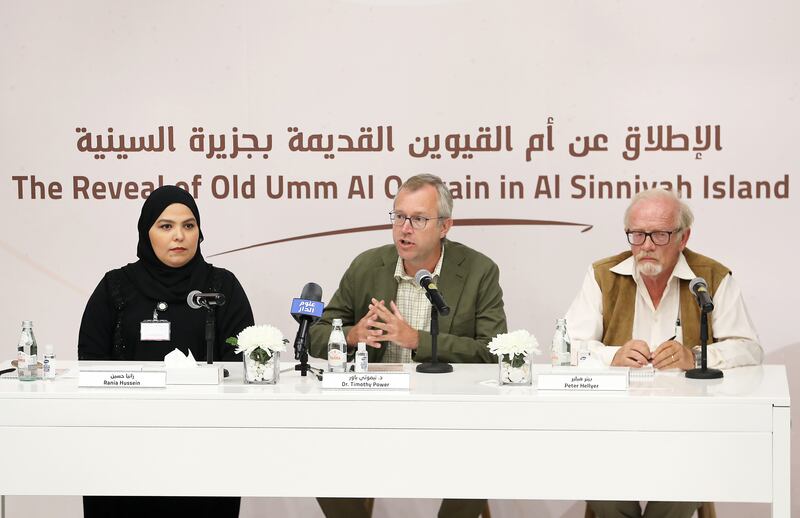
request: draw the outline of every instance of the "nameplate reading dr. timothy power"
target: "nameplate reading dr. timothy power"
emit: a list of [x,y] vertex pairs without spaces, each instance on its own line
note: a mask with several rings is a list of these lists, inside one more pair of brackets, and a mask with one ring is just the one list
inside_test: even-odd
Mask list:
[[410,374],[405,372],[363,373],[340,373],[326,372],[323,374],[322,389],[376,390],[409,390],[410,386]]
[[129,371],[119,370],[111,371],[89,370],[81,370],[79,374],[79,387],[131,388],[162,388],[166,387],[166,371]]

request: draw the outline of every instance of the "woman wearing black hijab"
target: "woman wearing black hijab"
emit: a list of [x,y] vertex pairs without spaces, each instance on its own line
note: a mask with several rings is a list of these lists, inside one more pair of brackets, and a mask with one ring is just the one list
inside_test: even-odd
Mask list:
[[[194,200],[186,191],[174,186],[164,186],[155,190],[145,202],[138,223],[139,240],[137,250],[138,261],[106,273],[88,301],[81,323],[78,344],[79,360],[113,360],[162,361],[165,355],[176,348],[187,354],[189,350],[199,362],[206,359],[205,329],[208,311],[191,309],[186,302],[188,293],[194,290],[223,293],[227,302],[215,311],[215,341],[214,360],[235,361],[241,358],[225,340],[254,323],[252,311],[245,293],[235,276],[227,270],[214,267],[205,261],[200,250],[200,243],[203,239],[200,223],[200,215]],[[239,510],[240,498],[162,497],[84,497],[84,517],[155,517],[159,516],[236,517]],[[140,323],[154,319],[154,311],[159,321],[168,321],[146,335]]]

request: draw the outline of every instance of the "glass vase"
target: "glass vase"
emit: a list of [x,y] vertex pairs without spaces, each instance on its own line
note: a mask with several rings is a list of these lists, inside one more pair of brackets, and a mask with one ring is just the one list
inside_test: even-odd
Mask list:
[[499,355],[499,381],[501,385],[531,385],[532,381],[532,369],[530,356],[519,354],[512,355],[508,354]]
[[279,355],[265,350],[259,347],[248,353],[243,353],[243,362],[244,382],[250,384],[276,384],[279,379],[280,368]]

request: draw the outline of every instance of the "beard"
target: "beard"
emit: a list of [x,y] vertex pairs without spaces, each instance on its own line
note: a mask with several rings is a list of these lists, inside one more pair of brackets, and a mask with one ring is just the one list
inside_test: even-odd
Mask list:
[[641,252],[635,256],[636,268],[639,274],[645,276],[650,276],[650,277],[659,275],[663,270],[663,265],[659,262],[654,262],[648,261],[644,263],[640,262],[641,259],[647,257],[655,258],[645,252]]

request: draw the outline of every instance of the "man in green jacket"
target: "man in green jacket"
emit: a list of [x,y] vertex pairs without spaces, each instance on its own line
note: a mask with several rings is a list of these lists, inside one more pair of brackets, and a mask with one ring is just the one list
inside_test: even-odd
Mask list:
[[[422,362],[431,360],[431,336],[429,332],[431,307],[424,290],[415,284],[414,277],[421,268],[431,272],[441,293],[451,310],[448,316],[439,316],[438,356],[441,361],[460,363],[490,363],[496,361],[485,346],[494,336],[507,331],[498,267],[490,258],[464,245],[447,240],[446,236],[452,225],[452,197],[446,185],[436,175],[424,174],[409,178],[400,188],[390,214],[394,244],[371,249],[357,256],[342,278],[338,289],[325,309],[321,320],[311,328],[311,355],[326,359],[332,319],[342,319],[349,352],[360,342],[368,344],[370,362]],[[362,499],[320,499],[320,505],[328,518],[368,516]],[[485,500],[444,500],[439,512],[440,517],[476,518],[484,507]]]

